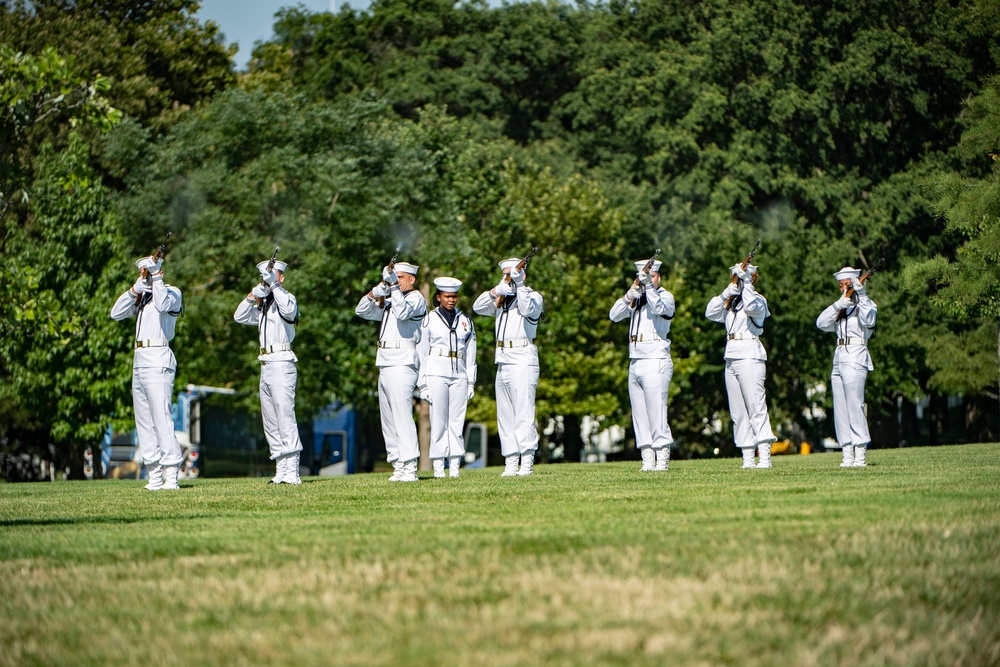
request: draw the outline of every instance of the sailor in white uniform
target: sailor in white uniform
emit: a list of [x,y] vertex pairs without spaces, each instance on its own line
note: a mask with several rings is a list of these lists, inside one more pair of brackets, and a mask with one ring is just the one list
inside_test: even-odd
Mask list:
[[141,274],[133,286],[119,297],[111,309],[110,315],[116,322],[131,317],[136,317],[132,387],[137,437],[140,451],[148,471],[149,482],[145,488],[149,490],[171,490],[180,488],[177,482],[179,467],[183,459],[182,450],[175,435],[171,411],[172,393],[176,370],[176,359],[168,344],[174,338],[176,321],[182,310],[182,295],[179,289],[163,282],[162,259],[145,257],[135,262]]
[[396,262],[393,269],[384,266],[382,281],[362,297],[356,308],[356,314],[363,319],[380,322],[376,362],[379,372],[378,388],[382,430],[386,446],[388,462],[393,465],[394,472],[389,481],[396,482],[416,482],[419,448],[416,426],[413,417],[413,397],[418,378],[419,360],[417,349],[421,336],[421,322],[428,309],[422,295],[414,289],[418,266],[403,262]]
[[445,462],[447,458],[451,477],[458,477],[462,460],[465,453],[463,430],[468,401],[473,397],[477,371],[476,356],[477,347],[475,331],[471,319],[456,308],[461,281],[451,277],[442,277],[433,280],[437,291],[433,299],[438,306],[424,316],[418,351],[420,362],[418,384],[421,397],[429,402],[431,430],[430,454],[435,478],[445,478]]
[[[756,291],[754,286],[758,276],[757,267],[749,264],[745,270],[740,263],[730,268],[731,275],[737,278],[737,283],[730,283],[720,295],[711,299],[706,310],[706,318],[724,324],[728,333],[725,351],[725,379],[731,415],[734,423],[734,441],[743,454],[743,468],[771,468],[771,445],[776,440],[770,424],[766,401],[765,386],[767,354],[760,340],[765,320],[770,315],[766,299]],[[755,449],[760,462],[755,464]]]
[[505,465],[502,476],[532,475],[534,456],[538,446],[538,437],[535,419],[535,401],[539,375],[538,350],[534,343],[543,309],[543,296],[525,284],[526,271],[516,269],[521,259],[511,258],[498,263],[504,275],[497,286],[477,298],[473,306],[474,311],[481,315],[495,317],[496,353],[497,374],[495,384],[498,428]]
[[303,447],[299,436],[295,411],[295,397],[297,381],[296,355],[291,350],[299,317],[296,298],[284,288],[286,262],[275,261],[272,271],[268,269],[269,260],[256,264],[262,280],[240,303],[234,314],[236,323],[257,326],[261,369],[259,387],[262,420],[271,460],[275,461],[276,473],[270,483],[300,485],[300,457]]
[[[834,274],[841,291],[841,297],[821,313],[817,319],[817,327],[823,331],[837,333],[837,344],[833,359],[831,379],[836,437],[842,448],[842,467],[866,467],[866,452],[871,440],[865,407],[865,387],[867,374],[874,370],[867,344],[875,329],[877,316],[877,307],[867,294],[865,285],[860,282],[861,270],[847,266]],[[850,298],[845,295],[850,287],[855,291]]]
[[668,394],[673,372],[669,335],[671,322],[675,312],[675,302],[672,294],[660,286],[660,261],[655,261],[648,273],[643,270],[649,260],[636,261],[637,280],[625,295],[614,303],[608,315],[613,322],[629,320],[629,353],[630,359],[628,384],[635,438],[642,457],[641,471],[668,471],[672,434],[668,423],[667,406]]

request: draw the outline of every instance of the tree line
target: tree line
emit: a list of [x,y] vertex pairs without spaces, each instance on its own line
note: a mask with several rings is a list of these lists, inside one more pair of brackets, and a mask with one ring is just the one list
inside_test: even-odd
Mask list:
[[[831,431],[823,418],[832,344],[814,325],[816,315],[837,296],[831,274],[845,264],[863,267],[886,258],[869,291],[881,309],[868,395],[874,440],[885,447],[915,438],[907,414],[926,395],[936,416],[946,395],[963,395],[968,439],[990,439],[997,409],[1000,223],[999,3],[993,0],[808,3],[800,0],[529,2],[490,7],[481,1],[378,0],[364,13],[345,7],[336,15],[289,8],[276,14],[273,40],[255,45],[248,71],[236,72],[217,25],[196,21],[194,0],[20,0],[0,4],[0,181],[4,299],[0,343],[0,448],[9,454],[41,451],[77,472],[83,447],[96,443],[108,422],[129,424],[130,330],[110,321],[106,310],[129,284],[132,262],[173,232],[166,275],[186,293],[177,339],[178,382],[234,387],[255,411],[255,339],[231,323],[232,310],[255,282],[254,265],[279,245],[303,315],[297,339],[300,420],[336,399],[354,404],[363,415],[377,411],[371,328],[353,316],[353,307],[398,245],[404,259],[422,265],[420,280],[451,274],[465,281],[463,307],[497,280],[496,260],[539,247],[530,282],[545,295],[547,316],[540,329],[539,418],[570,459],[579,450],[579,419],[590,414],[602,425],[628,424],[626,334],[607,319],[609,307],[631,282],[632,262],[662,247],[664,286],[676,295],[671,425],[684,454],[732,448],[722,380],[723,331],[704,320],[704,303],[723,288],[732,265],[761,237],[759,287],[770,302],[768,399],[776,427],[802,430],[812,442]],[[492,422],[492,356],[485,352],[469,418]],[[493,340],[488,320],[478,322],[484,350]]]

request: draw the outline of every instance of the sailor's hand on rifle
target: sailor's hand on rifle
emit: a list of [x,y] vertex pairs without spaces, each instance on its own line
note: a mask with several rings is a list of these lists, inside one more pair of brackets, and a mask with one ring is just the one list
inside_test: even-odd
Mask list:
[[731,269],[731,273],[739,279],[745,282],[749,282],[751,279],[750,272],[748,268],[744,268],[741,264],[736,264]]
[[851,277],[854,293],[860,297],[866,295],[866,288],[864,284],[856,277]]
[[501,279],[501,280],[495,287],[493,291],[498,296],[509,296],[514,294],[512,284],[507,282],[505,279]]
[[387,266],[383,268],[382,274],[382,278],[384,282],[391,286],[398,282],[398,278],[394,270]]
[[163,259],[155,259],[151,256],[139,259],[136,263],[140,271],[144,270],[151,274],[160,272],[162,268]]
[[720,295],[720,297],[724,300],[734,297],[740,293],[740,288],[738,284],[730,283],[726,287]]
[[266,298],[270,293],[270,288],[266,285],[258,284],[252,289],[252,294],[255,298],[262,299]]
[[277,276],[273,270],[269,270],[265,267],[260,270],[261,281],[273,289],[278,283]]
[[151,287],[145,278],[141,275],[140,275],[131,289],[137,295],[147,293],[151,291]]
[[649,287],[652,283],[652,278],[651,274],[645,271],[640,271],[638,275],[638,279],[640,283],[643,287]]
[[374,298],[384,298],[390,296],[390,288],[380,281],[376,286],[372,288],[371,293]]
[[523,286],[525,281],[525,276],[524,272],[518,270],[517,266],[512,267],[510,272],[511,280],[518,286]]
[[625,296],[626,300],[630,302],[634,302],[637,298],[638,299],[641,293],[641,286],[633,282]]
[[836,310],[841,311],[851,307],[853,304],[852,298],[842,295],[833,305]]

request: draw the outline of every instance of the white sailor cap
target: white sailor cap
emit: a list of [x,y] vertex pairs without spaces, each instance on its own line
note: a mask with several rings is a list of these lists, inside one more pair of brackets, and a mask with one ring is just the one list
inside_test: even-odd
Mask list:
[[514,257],[502,261],[498,264],[501,270],[509,270],[515,268],[520,261],[522,261],[518,258]]
[[443,293],[457,293],[462,284],[460,280],[450,277],[438,277],[433,282],[437,290]]
[[[650,260],[641,260],[634,262],[637,272],[642,272],[646,264]],[[653,272],[659,272],[662,262],[659,260],[654,260],[652,266],[650,270]]]
[[861,274],[861,269],[854,269],[853,267],[847,266],[832,275],[837,281],[846,280],[853,278],[859,278]]
[[[736,275],[742,268],[742,264],[735,264],[730,269],[731,275]],[[747,266],[747,270],[752,274],[758,273],[758,267],[752,264]]]
[[[273,271],[279,271],[283,273],[285,272],[287,266],[287,262],[278,261],[276,260],[273,267]],[[261,272],[266,271],[270,260],[265,260],[257,264],[257,269]]]
[[414,265],[406,262],[396,262],[394,266],[394,270],[397,274],[400,273],[408,274],[416,276],[418,271],[419,267],[418,265]]

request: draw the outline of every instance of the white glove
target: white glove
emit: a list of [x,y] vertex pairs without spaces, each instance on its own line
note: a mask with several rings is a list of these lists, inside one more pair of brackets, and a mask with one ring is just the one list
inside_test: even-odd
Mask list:
[[383,268],[382,275],[382,280],[390,285],[394,285],[398,282],[398,278],[395,272],[387,266]]
[[467,397],[467,401],[472,399],[474,395],[475,392],[474,385],[470,384],[469,383]]
[[866,295],[866,288],[864,284],[860,282],[859,278],[851,277],[854,293],[860,297]]
[[144,278],[140,276],[136,281],[132,288],[132,289],[136,294],[140,294],[147,293],[151,291],[151,287]]
[[499,296],[506,296],[513,295],[514,292],[511,284],[502,279],[496,286],[494,289],[495,293]]
[[419,396],[420,400],[426,401],[430,405],[433,403],[430,390],[427,386],[423,386],[419,388]]
[[638,280],[643,287],[648,286],[652,284],[652,276],[648,272],[642,271],[638,275]]
[[254,287],[252,291],[252,295],[257,298],[262,299],[266,298],[269,294],[271,290],[268,286],[259,284]]
[[146,269],[150,274],[159,272],[161,270],[163,261],[162,258],[155,261],[152,256],[141,258],[137,263],[137,265],[140,270]]
[[641,292],[641,288],[639,285],[633,284],[628,291],[625,298],[629,301],[634,301],[639,298]]
[[750,272],[748,268],[743,268],[742,264],[736,264],[731,269],[731,273],[741,280],[745,282],[751,282],[751,277]]
[[839,311],[847,309],[853,305],[853,301],[849,297],[843,296],[836,301],[833,305],[835,309]]
[[524,274],[522,271],[518,271],[517,266],[512,267],[510,272],[511,280],[518,286],[522,286],[524,283]]
[[720,296],[724,300],[728,299],[735,296],[740,293],[740,289],[739,284],[730,283],[723,291]]
[[379,282],[371,291],[373,298],[388,297],[390,294],[390,288],[383,283]]
[[260,270],[261,279],[265,284],[273,287],[277,282],[277,278],[276,274],[272,271],[267,271],[265,267],[265,269]]

